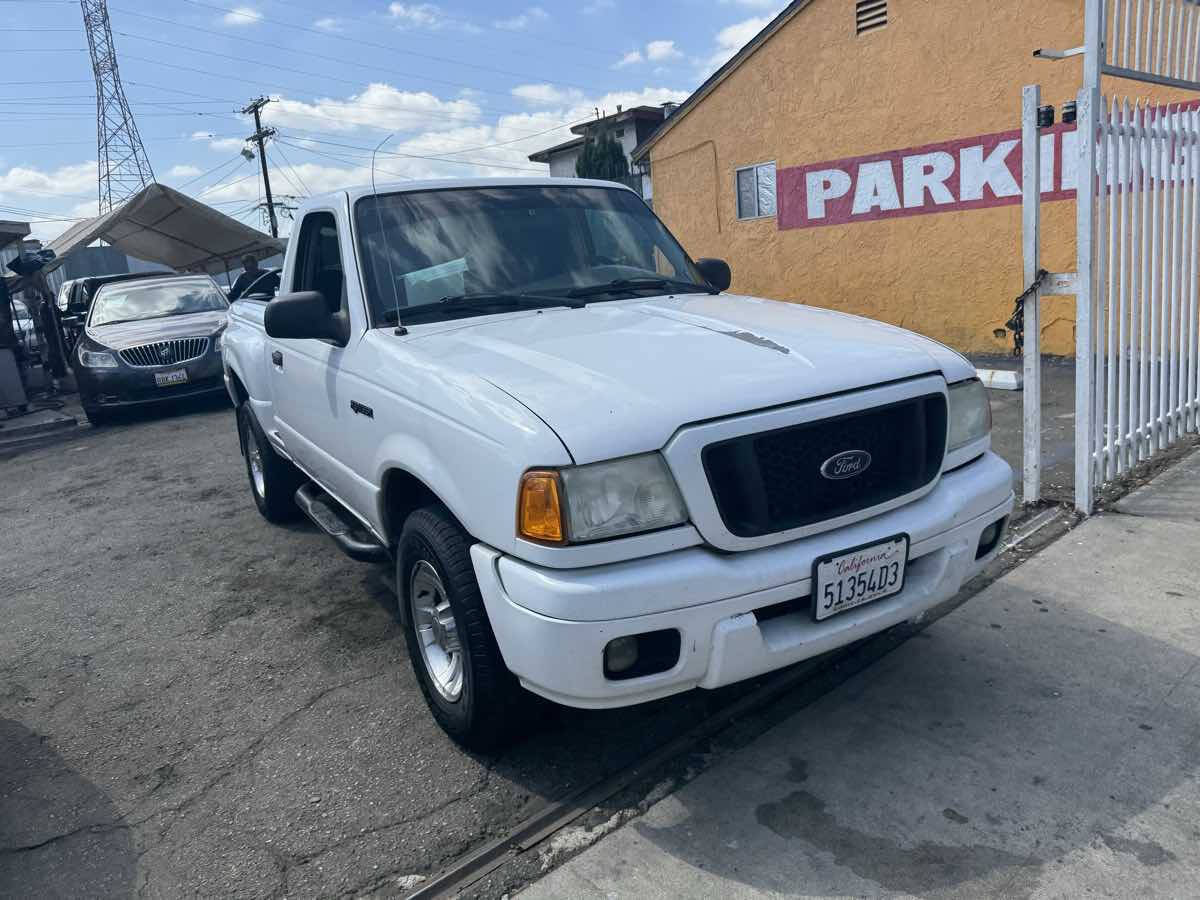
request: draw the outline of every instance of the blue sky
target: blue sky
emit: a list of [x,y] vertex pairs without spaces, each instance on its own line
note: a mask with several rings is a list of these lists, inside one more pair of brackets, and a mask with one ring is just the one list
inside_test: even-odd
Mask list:
[[[189,192],[246,221],[261,226],[259,165],[238,155],[253,124],[237,111],[259,93],[273,98],[263,117],[280,135],[267,151],[274,192],[301,196],[368,180],[370,148],[394,133],[378,163],[381,178],[538,174],[543,169],[527,160],[528,153],[570,138],[568,127],[604,109],[682,99],[777,12],[783,0],[580,0],[574,3],[469,0],[416,3],[379,0],[324,4],[309,0],[108,0],[124,87],[158,181]],[[0,140],[0,218],[34,220],[34,235],[51,239],[78,218],[95,214],[96,170],[94,88],[79,4],[73,0],[0,0],[6,49],[0,53],[5,135]]]

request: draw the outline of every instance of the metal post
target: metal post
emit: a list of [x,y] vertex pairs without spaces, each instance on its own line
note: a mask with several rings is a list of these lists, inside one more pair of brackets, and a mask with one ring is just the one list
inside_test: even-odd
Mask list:
[[[1041,497],[1041,402],[1040,291],[1034,291],[1024,302],[1023,397],[1023,498],[1026,503],[1037,503]],[[1040,269],[1040,191],[1041,187],[1040,138],[1037,122],[1038,109],[1041,104],[1040,85],[1026,85],[1022,94],[1022,208],[1023,288],[1033,284]]]
[[1103,57],[1104,0],[1085,0],[1083,85],[1077,97],[1078,135],[1077,223],[1077,269],[1075,455],[1075,494],[1077,510],[1086,515],[1091,513],[1093,505],[1093,409],[1096,386],[1093,355],[1094,235],[1094,219],[1096,199],[1096,149],[1097,117],[1100,111],[1100,70]]

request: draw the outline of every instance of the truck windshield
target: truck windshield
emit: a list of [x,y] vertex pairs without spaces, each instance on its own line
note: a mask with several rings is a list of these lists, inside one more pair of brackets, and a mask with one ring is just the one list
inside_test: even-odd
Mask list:
[[[393,324],[409,315],[422,322],[505,311],[587,294],[588,302],[657,293],[711,290],[677,242],[637,195],[623,189],[545,185],[427,190],[364,197],[356,203],[355,219],[367,293],[376,328]],[[511,306],[497,305],[497,294],[512,297]]]
[[147,283],[115,283],[102,287],[93,302],[89,324],[93,326],[227,309],[228,305],[220,290],[211,279],[206,276],[166,280]]

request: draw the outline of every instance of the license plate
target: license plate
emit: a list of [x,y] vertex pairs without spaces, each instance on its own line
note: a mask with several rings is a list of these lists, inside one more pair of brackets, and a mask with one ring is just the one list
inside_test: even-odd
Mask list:
[[894,595],[903,590],[909,542],[905,534],[885,541],[823,557],[815,561],[813,578],[814,618],[819,621],[862,605]]
[[188,375],[186,370],[178,370],[176,371],[155,373],[155,378],[157,386],[162,387],[167,387],[187,383],[188,379]]

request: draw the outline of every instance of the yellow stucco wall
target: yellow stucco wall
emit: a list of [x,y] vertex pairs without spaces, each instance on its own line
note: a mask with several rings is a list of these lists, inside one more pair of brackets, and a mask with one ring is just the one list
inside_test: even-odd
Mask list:
[[[1011,348],[1010,339],[994,335],[1011,314],[1012,299],[1022,289],[1020,204],[894,219],[779,231],[775,218],[739,221],[736,214],[735,169],[774,159],[780,169],[1020,128],[1021,86],[1040,82],[1044,101],[1059,107],[1080,89],[1081,59],[1059,62],[1036,61],[1030,53],[1037,46],[1068,48],[1082,42],[1082,0],[888,0],[888,27],[856,37],[853,0],[813,0],[665,134],[651,150],[655,209],[694,257],[717,256],[730,261],[736,291],[836,308],[892,322],[932,336],[960,350],[1002,352]],[[1043,203],[1043,265],[1052,271],[1074,270],[1075,203],[1068,200]],[[1045,353],[1072,354],[1074,346],[1074,298],[1046,298],[1043,309]],[[1103,86],[1106,91],[1161,100],[1186,99],[1188,94],[1121,81]]]

